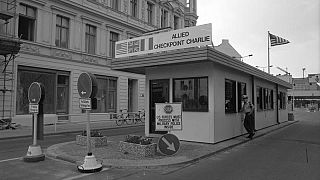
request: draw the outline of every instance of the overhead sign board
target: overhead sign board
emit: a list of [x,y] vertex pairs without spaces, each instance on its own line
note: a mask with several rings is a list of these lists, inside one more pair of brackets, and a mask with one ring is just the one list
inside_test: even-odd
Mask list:
[[144,36],[126,40],[116,42],[115,57],[118,58],[151,53],[166,51],[179,49],[200,46],[212,45],[212,23],[203,25],[190,27],[162,33],[152,35]]
[[155,104],[156,110],[156,120],[155,118],[156,126],[156,131],[173,131],[182,130],[182,104],[180,103],[157,103]]

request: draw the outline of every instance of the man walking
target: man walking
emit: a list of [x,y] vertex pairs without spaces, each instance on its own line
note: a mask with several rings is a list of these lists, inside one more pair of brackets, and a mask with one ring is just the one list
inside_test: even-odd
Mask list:
[[244,103],[241,110],[244,114],[244,126],[246,130],[249,134],[250,135],[246,137],[252,139],[255,134],[254,131],[253,118],[254,111],[254,107],[250,101],[249,103],[248,97],[247,95],[243,95],[242,100],[243,98]]

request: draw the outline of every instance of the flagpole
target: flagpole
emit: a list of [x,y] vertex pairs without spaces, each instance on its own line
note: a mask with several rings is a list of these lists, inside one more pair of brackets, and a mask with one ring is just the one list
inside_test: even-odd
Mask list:
[[269,40],[270,42],[269,38],[270,40],[269,35],[269,30],[268,32],[268,37],[267,35],[268,39],[268,72],[270,75],[270,51],[269,53],[270,49],[270,44]]

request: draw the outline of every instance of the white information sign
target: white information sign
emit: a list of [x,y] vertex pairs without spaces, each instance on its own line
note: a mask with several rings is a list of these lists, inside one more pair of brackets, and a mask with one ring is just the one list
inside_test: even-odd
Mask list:
[[157,103],[155,104],[156,112],[155,117],[156,117],[155,121],[156,125],[156,131],[173,131],[182,130],[182,104],[180,103]]
[[29,107],[29,113],[38,113],[39,111],[39,105],[37,104],[31,104],[30,102]]
[[115,57],[118,58],[145,54],[172,50],[192,47],[201,46],[212,45],[212,23],[180,29],[162,33],[145,36],[135,38],[116,42]]
[[79,105],[81,109],[89,109],[90,111],[91,107],[91,99],[89,98],[80,98],[79,101]]

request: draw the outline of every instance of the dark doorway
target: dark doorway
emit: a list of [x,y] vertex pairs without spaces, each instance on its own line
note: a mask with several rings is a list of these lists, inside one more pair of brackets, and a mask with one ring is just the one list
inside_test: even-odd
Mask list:
[[162,103],[169,102],[169,79],[164,79],[162,80],[150,80],[150,118],[149,129],[149,133],[154,134],[165,134],[168,132],[166,131],[156,131],[155,128],[155,103]]

